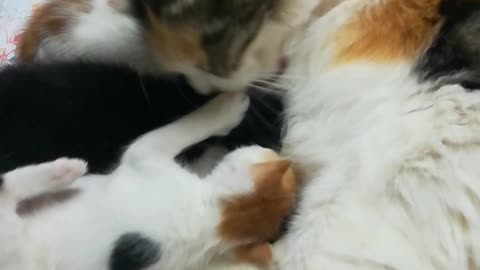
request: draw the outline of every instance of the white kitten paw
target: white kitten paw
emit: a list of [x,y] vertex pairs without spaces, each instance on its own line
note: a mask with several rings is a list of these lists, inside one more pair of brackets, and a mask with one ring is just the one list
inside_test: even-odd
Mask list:
[[200,77],[189,76],[188,80],[190,84],[195,90],[198,93],[204,95],[209,95],[213,93],[214,93],[214,89],[210,83],[204,79]]
[[249,96],[243,93],[226,93],[220,95],[212,101],[217,108],[215,109],[217,117],[218,130],[213,134],[219,136],[224,136],[230,133],[230,131],[239,125],[242,121],[248,109],[250,104],[250,100]]
[[52,163],[51,172],[53,178],[57,183],[59,185],[68,185],[75,181],[78,178],[84,175],[87,171],[87,164],[84,160],[76,159],[61,158],[56,160]]

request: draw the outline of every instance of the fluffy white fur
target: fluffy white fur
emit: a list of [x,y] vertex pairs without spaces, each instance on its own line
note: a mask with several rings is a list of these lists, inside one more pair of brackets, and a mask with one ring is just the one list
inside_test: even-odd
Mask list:
[[[42,41],[37,56],[38,60],[42,62],[65,61],[70,61],[78,59],[95,62],[111,64],[117,64],[129,66],[142,73],[152,73],[157,74],[165,69],[156,62],[152,52],[149,48],[144,38],[142,26],[139,21],[123,12],[110,6],[106,0],[90,0],[86,2],[92,6],[91,11],[86,13],[79,10],[67,9],[61,10],[65,13],[68,13],[68,17],[73,20],[68,29],[57,35],[46,35]],[[128,9],[127,5],[121,9]],[[121,4],[124,1],[116,1]]]
[[305,176],[305,186],[298,209],[287,235],[274,245],[275,269],[284,270],[413,270],[479,269],[480,261],[480,93],[468,92],[456,85],[446,86],[437,91],[428,91],[432,85],[418,83],[412,72],[413,64],[379,64],[364,62],[331,67],[334,46],[327,38],[354,12],[368,3],[357,0],[346,0],[310,25],[293,47],[290,67],[283,82],[288,90],[287,113],[288,132],[284,140],[285,153],[298,163]]
[[80,191],[75,197],[66,202],[43,209],[31,215],[20,217],[15,214],[16,202],[43,192],[64,188],[85,172],[86,166],[82,161],[65,159],[50,163],[18,169],[5,175],[5,180],[0,195],[0,238],[2,245],[0,249],[0,270],[58,269],[96,270],[109,269],[108,264],[114,243],[123,233],[138,232],[159,243],[162,251],[160,260],[154,265],[154,269],[184,270],[201,269],[213,258],[226,254],[233,248],[244,243],[222,240],[218,232],[223,204],[223,199],[252,192],[254,184],[250,171],[252,165],[261,161],[272,151],[254,146],[239,149],[231,153],[203,180],[177,165],[173,158],[183,149],[212,135],[221,135],[227,133],[240,122],[249,104],[248,97],[243,94],[226,94],[218,97],[197,111],[173,123],[145,135],[127,149],[120,165],[111,175],[105,176],[94,175],[81,177],[69,187]]

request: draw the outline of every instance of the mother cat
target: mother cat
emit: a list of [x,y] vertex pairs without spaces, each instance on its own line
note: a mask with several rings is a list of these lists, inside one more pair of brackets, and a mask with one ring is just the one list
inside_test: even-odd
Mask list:
[[288,132],[284,141],[286,153],[298,162],[306,177],[301,201],[288,233],[275,247],[276,269],[287,270],[361,270],[429,270],[450,269],[467,270],[480,269],[480,95],[479,90],[480,50],[480,2],[464,0],[380,0],[376,1],[346,0],[319,6],[314,12],[318,16],[295,45],[288,70],[283,83],[288,89]]

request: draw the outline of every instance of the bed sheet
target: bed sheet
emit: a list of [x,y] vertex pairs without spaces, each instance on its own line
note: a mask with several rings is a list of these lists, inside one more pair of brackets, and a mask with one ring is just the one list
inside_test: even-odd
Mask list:
[[14,62],[15,58],[15,52],[16,44],[18,43],[20,34],[27,18],[31,15],[33,9],[45,0],[0,0],[0,64],[8,64]]

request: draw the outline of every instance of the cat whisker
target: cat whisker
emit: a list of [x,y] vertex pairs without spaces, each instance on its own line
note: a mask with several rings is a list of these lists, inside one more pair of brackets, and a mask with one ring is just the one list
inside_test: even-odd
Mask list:
[[178,84],[178,81],[175,81],[174,85],[177,91],[179,92],[186,102],[188,102],[190,105],[195,106],[194,102],[185,94],[183,87]]
[[264,86],[269,86],[273,87],[277,89],[281,89],[283,85],[274,81],[264,80],[258,79],[253,82],[254,83],[258,83],[266,85]]
[[283,91],[278,90],[280,89],[276,89],[265,87],[264,87],[254,84],[250,84],[249,87],[255,89],[268,93],[273,94],[280,96],[282,96],[284,95]]
[[267,126],[273,128],[274,128],[275,125],[273,124],[263,117],[261,113],[256,110],[254,106],[250,106],[252,107],[250,108],[253,114],[263,123]]
[[275,114],[283,113],[282,112],[282,111],[278,109],[274,108],[262,99],[262,97],[259,97],[257,93],[259,92],[254,92],[249,96],[256,101],[258,101],[258,104],[260,104],[265,108],[269,110],[271,112]]

